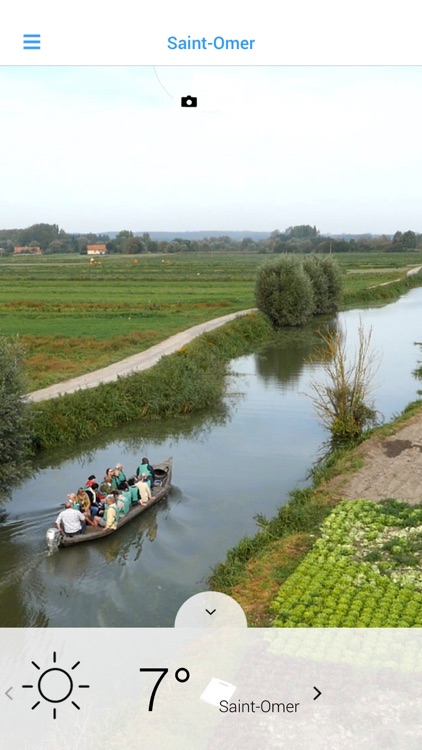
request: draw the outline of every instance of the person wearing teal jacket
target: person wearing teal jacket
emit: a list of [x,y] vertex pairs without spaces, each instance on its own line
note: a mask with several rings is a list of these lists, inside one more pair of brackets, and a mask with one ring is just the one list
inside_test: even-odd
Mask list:
[[132,478],[128,480],[128,487],[131,494],[131,500],[132,504],[138,504],[139,500],[139,493],[138,489],[135,485],[135,478]]
[[122,484],[127,481],[126,480],[126,476],[124,472],[123,471],[123,466],[121,463],[117,463],[115,469],[115,473],[116,485],[117,483],[116,489],[120,489]]
[[153,488],[155,480],[155,472],[147,457],[143,457],[141,463],[138,467],[135,475],[139,478],[144,473],[146,473],[148,477],[148,482],[151,490]]
[[126,515],[129,511],[131,507],[132,503],[132,495],[129,486],[125,482],[123,487],[120,491],[119,500],[123,503],[123,507],[119,510],[121,514]]

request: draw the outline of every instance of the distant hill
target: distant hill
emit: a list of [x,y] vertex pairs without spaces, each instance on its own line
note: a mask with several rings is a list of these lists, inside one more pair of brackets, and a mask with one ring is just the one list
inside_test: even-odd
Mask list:
[[373,234],[369,233],[355,234],[350,234],[346,233],[340,234],[334,234],[326,233],[324,236],[333,238],[334,239],[349,241],[353,239],[357,241],[363,239],[376,239],[382,236],[387,237],[391,239],[393,238],[393,234]]

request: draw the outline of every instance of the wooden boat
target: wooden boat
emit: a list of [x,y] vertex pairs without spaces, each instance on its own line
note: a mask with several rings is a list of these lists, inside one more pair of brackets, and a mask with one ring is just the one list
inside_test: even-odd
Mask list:
[[73,536],[67,536],[55,527],[48,529],[46,536],[48,549],[51,551],[60,547],[68,547],[87,542],[96,540],[115,533],[122,527],[146,510],[159,502],[162,498],[166,496],[171,487],[172,469],[173,458],[170,458],[165,461],[154,465],[155,477],[155,484],[152,490],[152,497],[146,506],[138,504],[133,506],[126,515],[121,515],[118,522],[117,529],[114,530],[99,526],[95,527],[91,526],[87,526],[84,533]]

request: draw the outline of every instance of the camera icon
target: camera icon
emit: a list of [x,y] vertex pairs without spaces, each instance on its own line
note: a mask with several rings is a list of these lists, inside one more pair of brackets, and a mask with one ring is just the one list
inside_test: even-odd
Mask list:
[[187,97],[181,97],[181,106],[184,107],[197,107],[197,97],[194,97],[190,95],[185,96]]

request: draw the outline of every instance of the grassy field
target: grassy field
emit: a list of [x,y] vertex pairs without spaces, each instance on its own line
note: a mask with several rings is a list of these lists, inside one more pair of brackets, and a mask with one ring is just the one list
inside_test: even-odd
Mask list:
[[[5,257],[0,259],[0,334],[5,335],[19,334],[27,348],[28,390],[39,388],[98,368],[145,349],[171,335],[203,321],[254,305],[254,286],[256,267],[270,257],[260,254],[208,254],[193,254],[130,256],[107,256],[92,265],[86,256]],[[405,270],[422,262],[422,253],[337,254],[336,258],[345,274],[345,305],[376,298],[371,287],[403,277]],[[394,294],[393,285],[384,287],[386,299]]]

